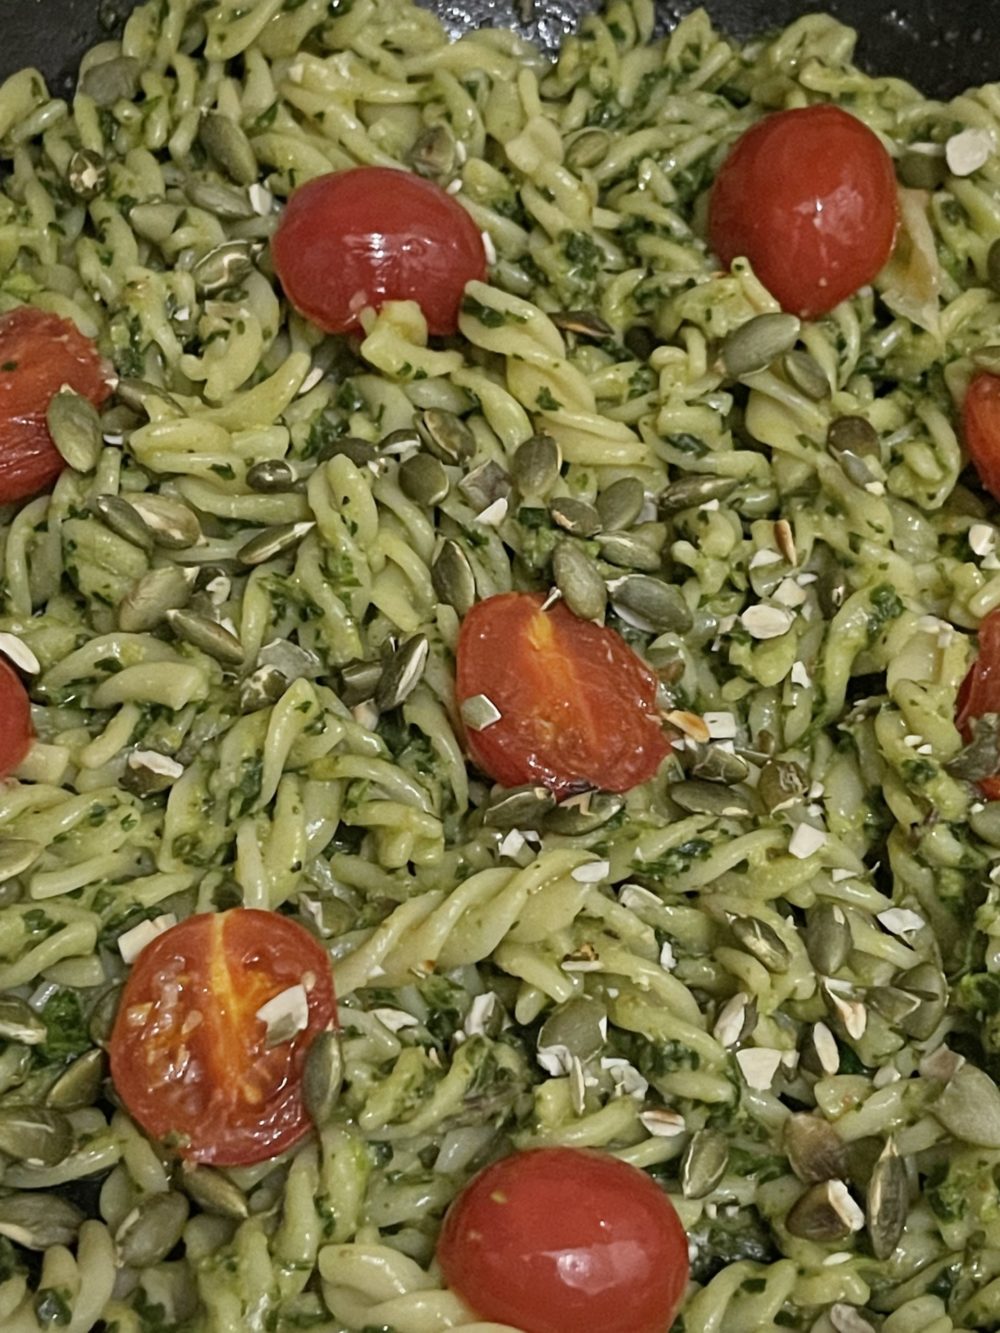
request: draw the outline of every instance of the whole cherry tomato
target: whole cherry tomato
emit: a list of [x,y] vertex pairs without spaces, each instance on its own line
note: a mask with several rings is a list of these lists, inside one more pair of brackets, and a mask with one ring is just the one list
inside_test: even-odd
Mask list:
[[965,443],[982,485],[995,498],[1000,499],[1000,376],[985,372],[975,374],[969,385],[962,405],[962,426]]
[[[956,704],[956,726],[967,742],[971,739],[971,722],[986,714],[1000,714],[1000,607],[989,613],[980,624],[978,632],[978,655],[959,688]],[[1000,775],[980,780],[978,785],[988,800],[1000,800]]]
[[[217,1165],[243,1165],[265,1160],[290,1147],[307,1133],[310,1125],[300,1092],[304,1062],[313,1039],[335,1022],[336,1011],[329,957],[319,943],[302,927],[280,914],[247,908],[192,916],[153,939],[136,958],[123,992],[110,1042],[111,1070],[114,1086],[129,1112],[152,1137],[174,1142],[184,1158]],[[308,1017],[305,1026],[282,1040],[279,1028],[270,1046],[268,1026],[257,1014],[265,1003],[301,984],[306,993]]]
[[29,697],[19,677],[6,661],[0,659],[0,780],[9,776],[21,763],[29,751],[33,737],[33,730],[30,717]]
[[515,1326],[527,1333],[667,1333],[685,1292],[689,1269],[686,1234],[668,1197],[645,1173],[613,1157],[588,1150],[553,1148],[519,1152],[484,1169],[460,1194],[447,1213],[436,1252],[446,1282],[481,1319]]
[[476,764],[502,785],[541,784],[560,796],[593,787],[621,793],[652,777],[669,749],[656,709],[657,677],[613,630],[578,618],[559,601],[545,611],[541,594],[504,593],[477,603],[465,617],[458,640],[456,682],[459,706],[482,694],[500,713],[499,719],[481,729],[468,731],[468,748]]
[[66,384],[98,406],[112,393],[113,370],[99,355],[93,343],[64,318],[25,305],[0,315],[0,503],[17,502],[51,487],[66,465],[51,439],[45,422],[50,399]]
[[378,167],[360,167],[315,178],[292,195],[272,243],[275,268],[290,302],[312,322],[328,332],[343,332],[356,327],[361,310],[392,300],[414,300],[421,306],[431,334],[454,333],[465,284],[486,275],[486,256],[481,233],[466,210],[436,184],[405,171]]
[[749,259],[755,273],[785,310],[810,320],[825,313],[875,278],[892,252],[898,221],[897,188],[892,160],[876,135],[855,117],[832,105],[818,105],[771,114],[756,123],[734,144],[712,187],[709,206],[709,242],[727,268],[738,255]]

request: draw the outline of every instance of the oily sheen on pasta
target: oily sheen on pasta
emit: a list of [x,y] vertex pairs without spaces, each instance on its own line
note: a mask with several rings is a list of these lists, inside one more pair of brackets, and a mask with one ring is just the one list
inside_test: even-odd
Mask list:
[[[970,1333],[1000,1322],[1000,1194],[998,808],[947,768],[963,745],[952,719],[980,620],[1000,603],[995,511],[964,475],[954,405],[1000,318],[986,257],[1000,234],[1000,159],[952,175],[943,146],[964,131],[1000,134],[1000,93],[992,85],[943,104],[852,65],[853,32],[816,14],[740,49],[698,12],[655,41],[649,0],[611,4],[548,62],[510,31],[484,29],[449,42],[436,18],[401,0],[160,0],[136,10],[117,39],[87,53],[72,100],[52,97],[35,71],[18,72],[0,88],[0,310],[28,303],[71,319],[113,361],[121,385],[103,409],[103,446],[91,471],[65,470],[52,492],[0,512],[0,630],[30,649],[36,743],[16,778],[0,785],[0,1325],[7,1333],[498,1332],[442,1287],[433,1252],[444,1210],[475,1170],[507,1151],[539,1144],[592,1145],[649,1171],[672,1196],[690,1237],[693,1283],[676,1327],[690,1333],[793,1329],[824,1333]],[[144,1136],[108,1093],[102,1054],[127,966],[117,942],[144,922],[239,906],[285,911],[320,937],[334,960],[344,1084],[338,1101],[304,1145],[258,1167],[190,1170]],[[467,599],[551,586],[553,550],[566,541],[605,579],[610,623],[657,672],[673,751],[656,778],[620,799],[582,798],[554,812],[496,791],[465,765],[452,656]],[[743,261],[721,272],[705,244],[705,194],[731,143],[762,113],[822,101],[840,103],[877,132],[892,155],[941,165],[929,188],[903,188],[898,257],[880,279],[801,331],[795,352],[734,378],[719,355],[726,338],[777,305]],[[357,163],[418,169],[453,194],[488,237],[489,281],[467,289],[458,337],[431,341],[415,304],[365,312],[361,337],[327,337],[289,310],[272,277],[267,242],[295,185]],[[554,521],[631,476],[645,498],[609,541]],[[864,417],[880,446],[864,459],[826,447],[831,421]],[[562,470],[516,473],[515,451],[538,433],[558,443]],[[432,444],[447,491],[428,502],[401,468]],[[136,542],[116,498],[164,524],[173,544]],[[65,1141],[41,1166],[29,1144],[47,1114]],[[644,616],[635,571],[677,590]]]

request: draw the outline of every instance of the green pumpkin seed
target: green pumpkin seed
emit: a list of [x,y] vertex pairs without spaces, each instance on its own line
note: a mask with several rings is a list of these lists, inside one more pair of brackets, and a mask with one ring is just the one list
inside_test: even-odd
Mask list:
[[515,828],[526,829],[538,829],[556,803],[554,795],[544,787],[526,785],[520,787],[503,790],[491,799],[484,812],[483,821],[486,826],[506,830]]
[[138,512],[125,500],[118,496],[101,494],[93,498],[90,503],[90,507],[101,519],[109,529],[125,540],[148,552],[152,551],[155,545],[154,534]]
[[991,1077],[984,1071],[967,1062],[957,1070],[930,1109],[933,1114],[949,1133],[966,1143],[989,1149],[1000,1148],[1000,1091]]
[[508,499],[512,489],[511,479],[505,469],[491,459],[482,464],[470,472],[459,481],[458,488],[463,495],[477,512],[487,508],[499,499]]
[[634,616],[640,623],[637,627],[660,633],[686,634],[693,627],[693,616],[679,588],[647,575],[637,573],[626,575],[607,584],[614,609],[627,620]]
[[890,1137],[875,1166],[867,1189],[867,1226],[875,1257],[880,1260],[888,1260],[895,1250],[903,1233],[909,1205],[909,1190],[906,1169]]
[[678,513],[686,509],[716,500],[723,501],[736,489],[738,482],[732,478],[709,475],[691,475],[680,478],[670,485],[659,497],[658,506],[660,514],[665,517]]
[[191,204],[223,220],[248,220],[256,216],[246,191],[206,177],[190,175],[185,182],[184,191]]
[[587,996],[579,996],[566,1001],[555,1008],[543,1024],[539,1032],[537,1045],[539,1049],[563,1047],[573,1056],[582,1061],[587,1061],[604,1049],[607,1031],[607,1012],[605,1006],[597,999]]
[[340,695],[344,703],[349,707],[354,707],[373,698],[383,675],[383,663],[375,661],[358,660],[345,664],[340,671]]
[[12,1194],[0,1199],[0,1235],[31,1251],[44,1251],[55,1245],[71,1246],[75,1244],[80,1226],[85,1219],[85,1214],[68,1200],[49,1192],[26,1191]]
[[417,174],[432,179],[452,176],[458,164],[458,152],[454,133],[446,123],[438,123],[425,128],[416,139],[407,156],[408,163]]
[[626,532],[613,531],[599,534],[597,538],[603,559],[609,563],[618,567],[649,573],[658,571],[662,563],[661,555],[646,540]]
[[550,503],[549,512],[553,522],[571,535],[587,539],[600,531],[601,523],[597,508],[587,502],[571,497],[559,497]]
[[182,640],[226,665],[242,665],[245,656],[243,648],[238,638],[223,626],[205,616],[187,610],[175,609],[166,612],[165,618],[175,635]]
[[600,341],[614,336],[614,329],[603,319],[593,311],[577,310],[576,311],[554,312],[548,316],[556,327],[565,332],[571,332],[579,336]]
[[45,849],[42,845],[32,840],[8,837],[0,837],[0,884],[22,874],[38,860]]
[[793,315],[782,313],[770,313],[756,316],[729,334],[722,343],[721,358],[726,373],[733,378],[740,378],[765,369],[791,348],[798,339],[801,329],[800,320]]
[[329,441],[320,448],[317,457],[319,462],[325,462],[337,456],[346,456],[357,468],[377,467],[379,458],[379,449],[372,443],[359,437],[345,436],[338,439]]
[[900,1029],[917,1040],[925,1040],[929,1038],[944,1016],[948,995],[948,985],[943,973],[931,963],[922,963],[896,976],[895,985],[916,996],[921,1003],[912,1013],[900,1021]]
[[154,542],[163,549],[176,550],[185,549],[197,544],[203,537],[200,522],[191,508],[182,501],[171,496],[154,492],[143,492],[130,495],[128,502],[144,522],[152,534]]
[[137,234],[161,246],[171,237],[179,221],[183,210],[179,205],[161,200],[153,200],[133,205],[128,214],[130,223]]
[[47,1037],[47,1026],[25,1000],[12,995],[0,995],[0,1038],[7,1042],[15,1042],[28,1046],[33,1046],[44,1042]]
[[602,621],[607,601],[607,591],[604,580],[593,562],[579,546],[569,541],[562,541],[555,549],[552,559],[553,575],[556,584],[570,610],[582,619],[592,621]]
[[685,1150],[680,1167],[680,1185],[685,1198],[700,1199],[712,1192],[724,1176],[729,1161],[729,1147],[725,1135],[715,1129],[703,1128],[693,1134]]
[[427,453],[417,453],[399,463],[398,484],[405,495],[419,505],[430,508],[439,504],[447,497],[450,489],[450,482],[444,466],[438,459]]
[[288,687],[288,679],[276,666],[264,665],[259,667],[242,682],[240,692],[240,707],[242,713],[247,714],[272,706],[282,697]]
[[891,1027],[897,1027],[920,1008],[922,1001],[916,996],[895,986],[871,986],[866,993],[866,1000],[870,1008],[887,1022]]
[[77,149],[71,157],[67,169],[67,182],[71,191],[78,197],[85,200],[91,200],[105,189],[109,176],[109,171],[106,161],[97,153],[88,149]]
[[388,711],[400,705],[414,690],[421,679],[427,663],[430,644],[425,634],[415,634],[400,646],[385,665],[374,695],[374,702],[379,711]]
[[95,1048],[84,1053],[71,1062],[51,1086],[46,1098],[47,1105],[58,1110],[66,1111],[91,1106],[96,1102],[101,1093],[105,1075],[105,1057],[103,1051]]
[[709,782],[720,783],[732,786],[744,782],[749,774],[749,765],[745,759],[724,749],[719,745],[700,745],[688,738],[687,754],[695,756],[689,771],[691,776]]
[[789,381],[807,397],[814,401],[821,401],[830,395],[830,385],[826,374],[813,356],[805,350],[796,348],[786,352],[782,360],[782,366]]
[[987,253],[986,268],[988,285],[996,292],[1000,293],[1000,238],[992,242]]
[[559,479],[562,463],[561,451],[556,441],[550,436],[542,434],[530,437],[518,446],[511,463],[513,481],[524,498],[544,498],[552,489]]
[[121,630],[128,633],[146,632],[156,628],[163,620],[168,611],[184,609],[190,599],[196,577],[195,571],[171,565],[149,571],[132,584],[117,608],[118,625]]
[[255,269],[250,245],[245,240],[226,241],[210,250],[193,266],[192,275],[198,289],[204,295],[214,295],[243,281]]
[[315,521],[305,521],[266,528],[246,543],[237,553],[237,561],[242,565],[250,568],[266,563],[291,551],[299,545],[305,537],[315,526]]
[[444,603],[453,607],[460,617],[464,617],[475,603],[476,599],[475,577],[470,563],[462,548],[453,539],[445,539],[431,567],[432,582],[438,598]]
[[113,107],[120,100],[133,101],[138,91],[142,67],[140,61],[133,57],[119,56],[91,66],[80,79],[79,91],[93,100],[99,108],[106,109]]
[[572,797],[556,806],[545,819],[546,832],[564,836],[580,836],[591,833],[604,826],[624,808],[625,800],[623,796],[614,793],[594,792]]
[[769,760],[761,770],[758,780],[757,792],[769,814],[788,808],[804,797],[806,790],[806,776],[800,766],[790,761]]
[[70,388],[62,388],[50,401],[46,416],[46,424],[52,440],[65,462],[77,472],[90,473],[96,466],[103,449],[103,435],[99,413],[90,401]]
[[74,1135],[70,1121],[61,1112],[38,1106],[27,1105],[15,1107],[0,1107],[0,1153],[17,1161],[46,1166],[53,1166],[64,1160],[73,1149]]
[[157,412],[167,408],[170,415],[177,416],[184,415],[181,406],[169,391],[160,386],[137,377],[123,377],[119,380],[116,390],[116,395],[122,405],[141,415],[151,416],[150,405],[155,404]]
[[612,141],[611,136],[606,130],[599,128],[586,128],[571,136],[567,142],[565,154],[565,164],[573,171],[595,167],[606,157]]
[[126,1216],[114,1236],[119,1265],[142,1269],[161,1262],[179,1242],[189,1214],[189,1203],[185,1196],[175,1191],[149,1194]]
[[713,816],[741,818],[751,813],[751,805],[746,796],[728,789],[718,784],[696,779],[674,782],[669,789],[669,797],[684,810],[690,813],[708,814]]
[[877,432],[865,418],[857,415],[844,415],[832,420],[827,431],[827,447],[834,456],[851,455],[859,459],[872,458],[879,459],[881,455],[881,443]]
[[423,443],[420,433],[414,428],[402,428],[390,432],[380,439],[377,450],[377,454],[387,456],[401,456],[419,450]]
[[476,445],[474,435],[466,423],[454,413],[441,409],[430,408],[420,413],[416,419],[417,429],[426,448],[443,463],[453,465],[462,463],[474,454]]
[[209,155],[227,176],[238,185],[247,186],[255,182],[259,176],[257,160],[249,139],[239,124],[230,117],[216,112],[208,112],[202,118],[199,130],[199,140]]
[[849,923],[843,909],[832,903],[819,903],[807,911],[804,941],[809,958],[818,972],[829,976],[838,971],[845,963],[853,947],[853,939]]
[[261,494],[284,493],[294,490],[300,485],[300,475],[298,469],[286,459],[266,459],[253,464],[247,471],[246,478],[248,486],[254,491]]
[[944,154],[939,151],[932,152],[915,149],[907,149],[897,163],[897,173],[902,184],[913,189],[935,191],[947,181],[948,169]]
[[841,1180],[829,1181],[811,1185],[790,1209],[786,1219],[786,1227],[792,1235],[818,1243],[842,1242],[857,1229],[859,1210]]
[[249,1208],[246,1196],[240,1188],[221,1172],[212,1168],[199,1166],[192,1169],[185,1163],[175,1175],[176,1183],[201,1210],[209,1214],[239,1221],[249,1217]]
[[783,1146],[795,1175],[804,1183],[813,1184],[845,1177],[848,1170],[848,1150],[834,1126],[817,1114],[800,1113],[789,1116],[785,1123]]
[[317,1035],[308,1051],[303,1076],[303,1100],[307,1111],[316,1126],[321,1129],[328,1123],[339,1101],[344,1075],[344,1063],[339,1037],[334,1031],[324,1031]]
[[625,529],[637,520],[645,504],[645,491],[641,482],[635,477],[625,477],[612,484],[597,497],[596,508],[603,528],[607,530]]
[[743,948],[760,962],[769,972],[781,974],[787,971],[791,961],[791,955],[788,947],[774,929],[765,922],[753,917],[736,917],[731,923],[731,930]]

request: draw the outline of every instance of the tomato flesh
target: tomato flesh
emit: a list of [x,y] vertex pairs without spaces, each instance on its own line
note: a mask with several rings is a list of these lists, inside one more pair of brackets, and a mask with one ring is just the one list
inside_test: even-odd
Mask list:
[[466,283],[486,276],[486,257],[481,233],[465,209],[433,182],[393,168],[360,167],[315,178],[292,195],[271,245],[275,268],[290,302],[311,321],[327,332],[338,333],[357,327],[361,310],[392,300],[414,300],[420,304],[431,334],[448,334],[457,330],[459,308]]
[[973,377],[968,387],[962,406],[962,426],[965,443],[982,485],[995,498],[1000,499],[1000,376],[981,371]]
[[687,1239],[670,1199],[645,1173],[608,1155],[586,1150],[548,1147],[515,1154],[481,1171],[458,1197],[446,1216],[436,1252],[446,1281],[480,1318],[513,1326],[529,1333],[667,1333],[683,1297],[689,1270]]
[[709,236],[712,247],[727,268],[739,255],[748,258],[756,275],[787,311],[810,320],[828,311],[875,278],[890,256],[898,224],[897,188],[892,160],[876,135],[857,118],[835,106],[819,105],[774,113],[757,122],[734,144],[714,183],[709,201]]
[[21,763],[30,749],[34,733],[31,722],[29,697],[19,677],[7,662],[0,658],[0,780],[6,779]]
[[45,423],[50,399],[66,384],[98,406],[110,396],[114,373],[99,355],[93,343],[65,319],[29,306],[21,306],[0,316],[0,504],[24,500],[52,486],[66,465],[52,441]]
[[510,593],[493,596],[475,605],[463,621],[457,649],[456,687],[459,705],[482,694],[501,712],[500,720],[481,730],[468,730],[467,744],[475,763],[502,785],[541,784],[560,796],[593,787],[621,793],[652,777],[669,749],[656,709],[657,678],[616,632],[575,616],[559,601],[544,611],[542,594]]
[[[317,1034],[335,1023],[336,1012],[329,958],[319,943],[298,924],[278,914],[249,908],[192,916],[155,938],[139,955],[126,982],[111,1039],[111,1070],[115,1087],[130,1113],[152,1137],[177,1144],[182,1157],[217,1165],[243,1165],[265,1160],[295,1144],[311,1127],[301,1096],[302,1073],[308,1049]],[[307,989],[308,1025],[289,1039],[267,1047],[267,1028],[256,1012],[276,995],[300,983]]]

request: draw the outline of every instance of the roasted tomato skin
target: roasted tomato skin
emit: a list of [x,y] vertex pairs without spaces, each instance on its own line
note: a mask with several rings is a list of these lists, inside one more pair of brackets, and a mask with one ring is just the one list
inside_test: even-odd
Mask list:
[[542,1148],[514,1154],[481,1171],[458,1197],[446,1215],[436,1253],[447,1283],[480,1318],[513,1326],[529,1333],[667,1333],[683,1297],[689,1273],[687,1237],[669,1198],[645,1173],[604,1153],[568,1148]]
[[709,235],[711,246],[727,268],[738,255],[748,258],[757,276],[787,311],[809,320],[822,315],[874,279],[890,257],[898,224],[897,188],[892,160],[875,134],[857,118],[833,105],[818,105],[773,113],[756,122],[735,143],[716,177],[709,200]]
[[657,677],[613,630],[576,617],[560,601],[543,611],[543,595],[507,592],[475,604],[462,623],[457,650],[456,684],[458,703],[484,694],[501,713],[500,720],[481,730],[468,730],[467,745],[474,762],[499,783],[510,787],[531,783],[543,785],[560,797],[592,787],[621,793],[652,777],[669,749],[656,708]]
[[45,417],[52,397],[66,384],[99,407],[111,393],[113,370],[99,355],[93,343],[65,319],[29,306],[21,306],[0,315],[0,503],[20,502],[51,487],[67,465],[50,438]]
[[29,697],[18,675],[6,661],[0,658],[0,780],[7,778],[21,763],[29,752],[34,734],[31,721]]
[[1000,499],[1000,376],[980,371],[970,381],[962,406],[962,429],[966,447],[983,487],[996,499]]
[[431,334],[454,334],[465,284],[486,276],[486,257],[482,236],[467,211],[435,183],[404,171],[379,167],[359,167],[314,178],[291,196],[271,245],[275,267],[289,301],[309,320],[327,332],[338,333],[357,328],[359,315],[366,306],[378,308],[388,300],[414,300],[421,306]]
[[[111,1071],[114,1085],[126,1108],[150,1136],[175,1146],[183,1158],[219,1166],[245,1165],[269,1159],[298,1142],[311,1128],[300,1090],[305,1059],[314,1037],[335,1022],[336,1012],[329,956],[304,928],[278,913],[243,908],[191,916],[155,938],[137,957],[125,985],[111,1038]],[[308,1026],[288,1040],[266,1047],[266,1024],[255,1016],[261,1005],[298,983],[307,987]]]

